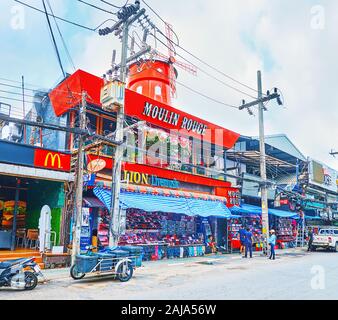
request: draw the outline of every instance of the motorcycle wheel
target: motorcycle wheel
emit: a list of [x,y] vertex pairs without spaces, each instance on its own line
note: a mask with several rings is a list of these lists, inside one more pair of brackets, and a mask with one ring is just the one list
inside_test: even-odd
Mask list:
[[121,282],[126,282],[130,280],[132,278],[133,274],[133,268],[131,264],[129,262],[127,266],[122,264],[118,267],[117,274],[117,279]]
[[38,283],[38,279],[36,275],[34,273],[27,271],[25,273],[24,271],[25,279],[25,290],[32,290],[36,287]]
[[70,274],[73,279],[76,280],[82,279],[85,275],[85,273],[82,273],[78,272],[76,265],[73,265],[70,270]]

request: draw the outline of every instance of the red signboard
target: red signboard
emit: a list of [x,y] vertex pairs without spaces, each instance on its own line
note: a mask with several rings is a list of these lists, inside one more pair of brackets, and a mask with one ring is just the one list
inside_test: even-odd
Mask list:
[[[149,123],[168,130],[177,130],[180,134],[186,135],[221,146],[228,148],[232,148],[240,136],[239,134],[211,123],[172,107],[130,90],[126,89],[125,96],[125,111],[126,115],[145,121]],[[56,115],[60,116],[74,107],[81,101],[81,91],[86,91],[88,95],[87,102],[100,107],[100,91],[103,85],[102,79],[86,72],[79,70],[65,80],[49,94],[50,99]]]
[[176,130],[181,134],[193,137],[219,145],[223,146],[227,148],[232,148],[240,136],[239,134],[216,125],[164,104],[130,90],[126,90],[125,112],[128,115],[166,129],[171,130]]
[[[122,169],[128,171],[138,172],[146,174],[155,175],[161,178],[170,179],[176,178],[175,180],[189,183],[203,185],[211,187],[230,187],[232,183],[224,181],[197,175],[181,172],[165,169],[155,167],[147,165],[138,164],[132,163],[122,163]],[[111,159],[105,157],[93,155],[87,155],[88,162],[98,158],[102,159],[106,161],[106,165],[105,169],[111,169],[113,163]]]
[[34,166],[48,169],[61,171],[65,171],[69,172],[71,167],[71,156],[70,154],[66,154],[43,149],[35,149],[34,158]]

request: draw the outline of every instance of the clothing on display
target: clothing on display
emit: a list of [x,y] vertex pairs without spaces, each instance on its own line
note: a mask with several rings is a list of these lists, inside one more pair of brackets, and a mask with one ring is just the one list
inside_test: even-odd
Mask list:
[[297,231],[297,223],[294,219],[282,218],[277,218],[276,227],[277,242],[280,243],[282,247],[284,247],[286,243],[290,243],[296,241]]
[[147,212],[137,209],[128,209],[126,219],[126,231],[120,238],[119,245],[138,245],[143,247],[143,260],[160,260],[164,258],[178,258],[200,256],[205,254],[204,238],[198,234],[196,225],[199,218],[187,216],[179,214],[156,212]]

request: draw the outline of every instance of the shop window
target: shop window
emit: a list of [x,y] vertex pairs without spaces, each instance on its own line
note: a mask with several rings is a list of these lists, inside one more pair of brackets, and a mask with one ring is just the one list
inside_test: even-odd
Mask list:
[[102,120],[102,134],[105,135],[106,135],[115,131],[116,129],[116,121],[112,119],[104,118]]
[[136,90],[137,93],[142,94],[143,90],[143,87],[142,86],[138,86]]
[[156,86],[155,89],[155,95],[157,95],[161,96],[162,95],[162,91],[160,86]]

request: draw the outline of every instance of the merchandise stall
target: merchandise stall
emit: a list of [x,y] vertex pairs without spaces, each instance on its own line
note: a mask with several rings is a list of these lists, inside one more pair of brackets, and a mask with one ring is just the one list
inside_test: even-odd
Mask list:
[[273,229],[276,231],[277,240],[277,244],[278,248],[282,249],[287,248],[292,248],[296,247],[297,242],[298,226],[297,220],[293,217],[284,217],[273,215],[269,215],[269,226],[270,230]]
[[[239,207],[237,206],[230,208],[232,214],[241,216],[231,220],[228,224],[228,237],[231,245],[230,248],[237,249],[239,248],[239,227],[250,228],[253,234],[253,244],[257,252],[263,249],[262,237],[263,239],[262,230],[261,208],[253,205],[244,204]],[[285,248],[291,248],[296,245],[297,231],[297,221],[298,217],[297,213],[269,208],[269,230],[273,229],[276,231],[277,241],[277,246],[282,249]]]
[[203,234],[197,232],[197,226],[200,219],[197,217],[193,217],[180,214],[157,212],[147,212],[137,209],[128,209],[126,217],[126,228],[125,232],[120,239],[119,245],[137,245],[143,247],[144,255],[144,260],[160,260],[164,258],[185,257],[192,256],[203,255],[205,251]]
[[262,249],[262,224],[261,217],[256,215],[243,215],[241,216],[237,216],[233,217],[228,220],[227,233],[228,245],[228,249],[231,251],[240,249],[240,238],[239,231],[241,228],[245,229],[249,227],[253,235],[253,246],[257,252]]
[[[121,235],[119,245],[137,245],[143,247],[144,255],[143,260],[157,260],[165,258],[184,257],[191,257],[204,255],[206,250],[205,244],[208,236],[216,231],[211,229],[211,217],[226,218],[230,216],[230,212],[223,202],[208,195],[201,195],[202,199],[192,193],[183,194],[180,190],[179,195],[174,195],[172,189],[166,196],[163,191],[159,189],[157,194],[147,193],[151,188],[143,188],[139,187],[136,192],[130,192],[124,189],[120,196],[120,201],[122,209],[126,211],[126,217],[125,232]],[[111,197],[110,189],[106,188],[95,187],[93,191],[96,197],[102,201],[108,209],[110,207]]]

